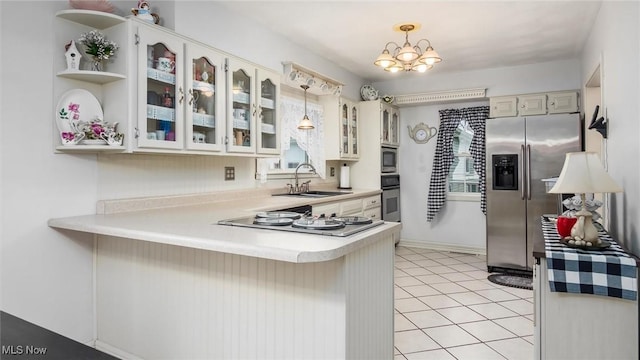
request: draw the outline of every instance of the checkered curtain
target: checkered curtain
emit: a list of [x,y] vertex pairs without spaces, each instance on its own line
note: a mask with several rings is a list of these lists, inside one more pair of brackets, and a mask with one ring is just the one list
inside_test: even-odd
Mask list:
[[486,214],[485,152],[485,121],[489,114],[489,106],[468,108],[439,110],[440,124],[434,158],[427,203],[427,221],[431,222],[446,202],[447,190],[447,178],[451,166],[454,160],[453,147],[453,139],[455,131],[461,120],[466,120],[474,131],[470,152],[474,160],[474,168],[479,175],[481,195],[481,210]]

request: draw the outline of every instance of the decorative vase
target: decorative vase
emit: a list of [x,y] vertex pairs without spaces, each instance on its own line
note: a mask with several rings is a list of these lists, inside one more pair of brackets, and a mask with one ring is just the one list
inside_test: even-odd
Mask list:
[[103,71],[103,59],[94,57],[93,59],[92,66],[92,71]]

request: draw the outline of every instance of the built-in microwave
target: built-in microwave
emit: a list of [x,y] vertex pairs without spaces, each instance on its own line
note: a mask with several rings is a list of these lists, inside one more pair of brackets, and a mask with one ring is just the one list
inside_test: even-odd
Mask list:
[[398,173],[397,165],[398,159],[397,152],[397,148],[387,147],[381,147],[381,173]]

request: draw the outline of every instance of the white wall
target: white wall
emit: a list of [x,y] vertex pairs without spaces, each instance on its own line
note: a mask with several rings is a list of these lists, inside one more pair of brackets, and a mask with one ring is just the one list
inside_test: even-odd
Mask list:
[[2,50],[2,106],[0,110],[2,122],[0,153],[2,165],[2,221],[1,246],[2,310],[83,342],[93,339],[92,276],[92,237],[76,233],[63,233],[52,230],[46,224],[48,218],[91,213],[95,212],[97,173],[97,164],[93,155],[68,155],[54,154],[52,140],[54,109],[52,94],[53,71],[51,56],[62,56],[64,44],[54,44],[52,31],[55,11],[68,7],[66,2],[4,2],[0,3],[1,12],[0,31]]
[[[435,138],[423,145],[417,144],[409,138],[407,125],[412,127],[421,122],[434,126],[439,127],[439,117],[438,110],[443,109],[487,105],[488,101],[480,102],[476,101],[453,104],[406,107],[401,108],[400,114],[401,126],[400,166],[401,186],[401,207],[403,227],[401,237],[403,242],[423,246],[440,247],[471,251],[482,253],[486,248],[486,216],[480,211],[480,202],[456,201],[447,201],[446,205],[430,224],[426,220],[428,191],[436,142]],[[426,81],[418,75],[405,85],[388,82],[373,85],[383,93],[392,94],[405,94],[480,87],[487,88],[487,96],[511,95],[550,91],[580,89],[580,70],[579,61],[575,59],[514,67],[501,68],[450,74],[438,74]]]
[[601,109],[605,109],[609,124],[609,136],[605,143],[605,159],[610,175],[623,187],[624,193],[611,195],[611,211],[610,230],[615,237],[623,241],[634,254],[640,254],[640,226],[638,222],[640,218],[640,146],[638,142],[640,135],[640,64],[640,2],[603,2],[583,52],[582,61],[581,86],[585,84],[602,58],[601,70],[604,76],[602,85],[603,101]]

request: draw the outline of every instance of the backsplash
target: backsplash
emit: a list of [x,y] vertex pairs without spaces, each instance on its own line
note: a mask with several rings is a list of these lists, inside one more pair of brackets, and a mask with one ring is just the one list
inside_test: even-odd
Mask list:
[[[98,179],[97,198],[101,200],[202,193],[240,189],[269,188],[285,188],[287,183],[291,183],[292,179],[270,180],[264,184],[255,179],[255,159],[250,157],[214,156],[186,156],[164,155],[130,154],[98,154]],[[311,185],[337,186],[337,177],[331,177],[327,173],[327,179],[313,178]],[[225,167],[235,167],[235,180],[225,181]],[[327,168],[337,165],[327,162]]]

